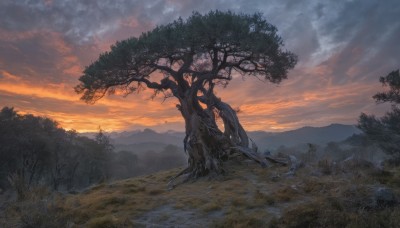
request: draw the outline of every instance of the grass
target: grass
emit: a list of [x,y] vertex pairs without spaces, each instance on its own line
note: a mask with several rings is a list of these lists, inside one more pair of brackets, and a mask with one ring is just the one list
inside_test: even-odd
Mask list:
[[208,213],[213,211],[217,211],[222,209],[222,205],[218,202],[212,201],[214,202],[210,202],[201,207],[201,209],[203,212]]
[[261,217],[256,215],[246,214],[244,211],[240,210],[236,210],[233,212],[229,213],[222,218],[221,220],[217,221],[216,221],[211,225],[212,227],[221,228],[236,228],[255,227],[266,227],[267,224],[265,220]]
[[87,222],[87,227],[90,228],[116,228],[131,227],[133,226],[132,222],[131,222],[127,219],[122,220],[112,216],[108,215],[107,216],[99,217],[91,219]]
[[[81,193],[68,195],[54,201],[57,209],[57,215],[80,227],[127,227],[146,226],[146,217],[155,217],[153,222],[173,226],[173,222],[182,222],[183,226],[189,226],[192,222],[202,227],[212,226],[217,227],[395,227],[395,224],[400,224],[400,209],[397,205],[393,207],[375,208],[371,207],[370,200],[372,196],[371,187],[385,185],[393,189],[396,194],[400,194],[400,168],[392,167],[380,172],[367,167],[358,169],[353,172],[338,172],[327,172],[317,177],[312,175],[312,171],[330,165],[324,162],[298,170],[295,177],[290,178],[284,177],[288,167],[272,166],[264,170],[254,163],[228,162],[225,166],[226,174],[213,179],[203,178],[195,182],[178,185],[173,191],[167,188],[168,179],[182,169],[176,169],[140,177],[118,181],[109,184],[103,183]],[[184,219],[178,216],[185,213]]]
[[148,191],[149,196],[150,195],[154,195],[153,196],[161,194],[165,192],[164,190],[160,189],[152,189]]
[[23,199],[19,198],[19,200],[8,206],[5,210],[4,220],[0,218],[0,227],[66,227],[71,220],[71,219],[66,212],[63,206],[64,198],[59,194],[53,193],[42,187],[32,187],[31,189],[26,191]]
[[281,202],[286,202],[290,201],[294,199],[299,196],[299,191],[290,186],[287,186],[283,187],[274,192],[271,196],[274,199]]
[[[363,169],[354,171],[354,175],[334,176],[328,176],[321,178],[312,178],[305,180],[302,190],[306,196],[310,196],[309,201],[304,201],[297,205],[286,208],[280,218],[271,220],[271,226],[276,227],[397,227],[400,222],[400,205],[396,205],[391,207],[380,207],[375,205],[373,201],[373,190],[375,186],[379,186],[383,182],[378,183],[377,180],[384,178],[386,183],[396,183],[393,177],[397,175],[398,169],[380,172],[375,175],[368,175],[377,171],[370,169]],[[399,195],[399,188],[392,185],[394,191]]]
[[400,222],[400,207],[387,208],[380,210],[364,209],[358,204],[350,204],[348,199],[334,198],[327,197],[329,198],[317,198],[310,202],[304,203],[292,208],[285,210],[281,218],[273,220],[271,223],[274,227],[397,227]]
[[265,205],[271,206],[275,204],[276,202],[276,198],[272,195],[266,194],[259,191],[261,190],[256,190],[256,192],[254,194],[253,205],[250,206],[267,206]]

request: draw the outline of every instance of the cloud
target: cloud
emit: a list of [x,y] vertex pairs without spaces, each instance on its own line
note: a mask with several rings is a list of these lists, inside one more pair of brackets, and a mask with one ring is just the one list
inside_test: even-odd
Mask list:
[[118,130],[147,127],[163,130],[170,128],[183,130],[183,120],[175,107],[177,100],[169,99],[164,102],[162,97],[151,100],[151,91],[147,90],[139,94],[132,94],[126,98],[115,96],[105,98],[94,105],[85,105],[73,91],[83,69],[92,62],[113,43],[131,36],[138,36],[160,24],[166,24],[181,16],[186,19],[194,10],[204,14],[210,10],[229,10],[246,13],[261,12],[272,24],[276,25],[287,49],[299,55],[299,64],[290,73],[288,79],[277,85],[262,83],[254,78],[235,78],[226,89],[218,89],[218,96],[241,110],[239,117],[246,129],[275,131],[291,129],[306,125],[319,126],[335,122],[352,124],[356,122],[357,116],[362,112],[382,114],[387,107],[376,105],[370,97],[380,90],[378,78],[399,67],[399,52],[400,22],[397,18],[400,7],[396,0],[385,1],[384,4],[376,0],[330,1],[323,2],[315,0],[289,1],[271,0],[234,0],[229,2],[222,0],[189,1],[171,0],[145,1],[141,0],[133,1],[128,0],[108,1],[71,0],[19,1],[6,0],[0,2],[0,89],[0,106],[14,106],[20,111],[49,116],[59,121],[63,127],[81,130],[97,130],[98,124],[109,130]]
[[57,83],[62,83],[69,80],[69,78],[73,76],[78,77],[83,69],[79,59],[74,52],[74,47],[70,44],[66,43],[62,36],[58,33],[45,30],[37,30],[15,35],[15,39],[8,39],[9,36],[14,36],[15,32],[9,32],[0,30],[2,34],[0,37],[0,47],[2,51],[0,53],[0,69],[6,70],[11,73],[18,75],[26,81],[33,83],[37,82],[44,83],[48,82]]

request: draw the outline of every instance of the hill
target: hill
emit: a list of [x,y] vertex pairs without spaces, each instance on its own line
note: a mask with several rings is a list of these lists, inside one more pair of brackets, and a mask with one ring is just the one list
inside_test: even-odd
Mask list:
[[145,129],[142,131],[126,132],[122,134],[111,135],[112,141],[115,144],[133,144],[148,143],[155,142],[165,144],[170,144],[180,146],[182,145],[184,134],[183,136],[183,132],[181,137],[180,137],[170,131],[165,133],[159,133],[151,129]]
[[[248,132],[249,137],[253,139],[261,150],[269,149],[270,150],[274,150],[283,145],[287,147],[310,143],[317,144],[325,144],[329,142],[337,142],[342,141],[355,134],[359,134],[362,132],[353,125],[332,124],[331,125],[322,127],[305,127],[294,130],[276,133],[261,131],[252,131]],[[160,151],[160,148],[162,148],[169,144],[175,145],[179,147],[183,146],[184,132],[168,131],[163,133],[159,133],[150,129],[145,129],[136,131],[114,132],[109,133],[112,142],[115,146],[117,150],[129,150],[135,152],[141,152],[149,150]],[[83,135],[91,137],[93,133],[83,133]]]
[[352,125],[332,124],[327,126],[321,127],[303,127],[295,130],[278,133],[270,133],[250,132],[249,136],[254,139],[258,146],[261,148],[275,149],[283,145],[287,147],[296,146],[296,145],[309,143],[316,144],[325,144],[329,142],[337,142],[342,141],[346,139],[354,134],[360,134],[361,132],[359,129]]
[[9,213],[13,215],[16,220],[7,220],[8,224],[19,219],[38,224],[53,223],[64,224],[68,223],[73,227],[347,227],[396,227],[400,222],[400,209],[394,196],[400,193],[400,168],[388,168],[383,171],[356,161],[338,166],[328,162],[322,162],[308,165],[298,170],[295,176],[286,175],[288,167],[274,166],[263,169],[253,162],[240,158],[225,163],[226,175],[204,179],[179,185],[173,189],[168,189],[167,184],[171,177],[181,170],[179,168],[150,175],[97,185],[80,193],[53,196],[46,201],[20,202],[13,206]]

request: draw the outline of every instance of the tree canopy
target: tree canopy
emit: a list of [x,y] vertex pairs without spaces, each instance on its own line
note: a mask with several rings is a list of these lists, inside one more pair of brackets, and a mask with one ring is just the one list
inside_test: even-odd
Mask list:
[[[188,88],[195,85],[199,87],[206,82],[214,83],[219,82],[225,84],[231,79],[234,72],[244,75],[259,76],[265,80],[277,83],[286,78],[288,70],[294,67],[297,59],[295,55],[282,49],[282,39],[278,36],[276,27],[270,24],[258,13],[250,15],[227,12],[213,11],[205,15],[195,13],[185,21],[181,18],[169,24],[158,26],[152,30],[143,34],[138,38],[134,37],[118,42],[111,46],[111,51],[101,54],[99,58],[84,70],[84,74],[80,79],[81,83],[75,88],[77,92],[83,94],[82,99],[88,102],[94,102],[101,98],[108,92],[112,93],[119,89],[126,95],[136,90],[142,85],[159,91],[171,89],[175,93],[182,92],[176,87]],[[150,80],[153,72],[162,72],[165,78],[159,82]]]

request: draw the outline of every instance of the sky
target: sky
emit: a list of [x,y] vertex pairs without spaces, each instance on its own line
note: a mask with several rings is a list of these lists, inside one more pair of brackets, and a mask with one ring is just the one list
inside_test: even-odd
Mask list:
[[379,116],[388,110],[388,105],[376,104],[372,98],[375,93],[384,90],[377,79],[400,67],[400,2],[396,0],[341,0],[337,1],[295,0],[185,0],[106,0],[102,1],[82,0],[1,0],[0,8],[0,108],[4,106],[13,107],[21,114],[29,113],[54,119],[63,127],[81,132],[98,130],[99,126],[105,131],[119,131],[151,128],[160,131],[173,130],[182,131],[184,127],[183,120],[175,106],[177,102],[173,97],[164,101],[162,96],[151,100],[152,90],[145,90],[138,94],[132,94],[125,98],[116,95],[104,98],[93,105],[85,104],[73,90],[85,66],[92,63],[116,41],[139,35],[160,25],[171,22],[179,17],[186,18],[196,11],[203,13],[215,10],[249,13],[261,12],[268,21],[276,27],[285,44],[284,48],[298,55],[299,61],[295,68],[289,72],[288,78],[278,85],[260,81],[252,77],[238,78],[231,81],[227,88],[217,88],[217,95],[233,107],[240,109],[238,117],[246,130],[283,131],[309,126],[324,126],[332,123],[355,124],[361,112]]

